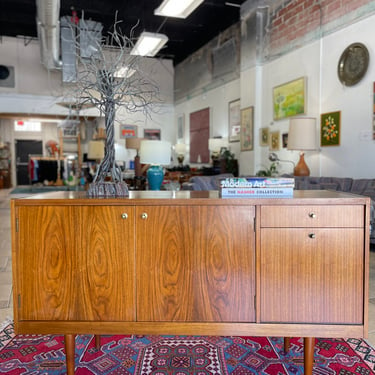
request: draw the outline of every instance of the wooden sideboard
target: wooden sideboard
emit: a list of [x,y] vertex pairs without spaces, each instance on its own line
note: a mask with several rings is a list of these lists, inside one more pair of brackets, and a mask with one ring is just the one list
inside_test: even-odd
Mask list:
[[65,334],[68,374],[74,374],[74,339],[76,334],[151,334],[297,336],[305,338],[305,373],[312,374],[314,337],[367,337],[368,311],[369,228],[370,199],[345,193],[312,191],[294,191],[294,198],[276,199],[220,199],[217,192],[171,191],[133,191],[128,198],[87,198],[84,192],[62,192],[37,195],[11,200],[14,314],[16,334]]

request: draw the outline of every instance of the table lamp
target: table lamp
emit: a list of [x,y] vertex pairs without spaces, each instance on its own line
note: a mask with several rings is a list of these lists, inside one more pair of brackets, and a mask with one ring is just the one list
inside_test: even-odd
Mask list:
[[220,152],[222,148],[226,148],[228,145],[228,139],[226,138],[219,137],[209,138],[208,145],[209,150],[211,153],[211,157],[213,162],[218,160],[220,156]]
[[87,158],[91,160],[95,160],[99,163],[101,159],[105,158],[104,157],[104,153],[105,149],[104,143],[101,141],[97,141],[91,140],[93,141],[89,141],[88,145],[88,149]]
[[116,143],[114,144],[115,150],[115,161],[118,162],[122,162],[122,165],[125,165],[125,161],[127,157],[127,153],[125,148],[126,147],[120,144]]
[[288,141],[287,150],[296,150],[300,151],[300,158],[298,163],[294,169],[294,176],[310,176],[310,171],[304,159],[304,151],[311,151],[316,150],[316,119],[308,117],[295,117],[290,119],[289,129],[288,136]]
[[152,140],[142,140],[140,146],[140,162],[143,164],[148,164],[152,165],[148,169],[147,174],[148,184],[150,190],[160,190],[161,185],[164,177],[164,173],[163,169],[160,165],[166,165],[170,164],[171,156],[171,143],[166,141]]
[[141,141],[144,139],[140,138],[133,137],[131,138],[126,138],[126,148],[128,149],[132,149],[136,150],[136,155],[134,159],[134,163],[135,177],[139,177],[142,175],[141,170],[141,165],[140,161],[139,152]]
[[184,165],[183,164],[185,154],[187,150],[187,148],[186,144],[182,143],[181,143],[174,145],[174,149],[177,155],[177,159],[179,163],[180,166]]

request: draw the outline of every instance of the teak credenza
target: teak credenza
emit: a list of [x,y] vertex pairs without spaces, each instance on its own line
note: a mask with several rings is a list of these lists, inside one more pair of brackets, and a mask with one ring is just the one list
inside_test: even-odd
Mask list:
[[146,334],[239,335],[305,337],[305,374],[312,374],[314,337],[367,337],[368,312],[369,226],[370,199],[345,193],[312,191],[294,191],[294,198],[276,199],[220,199],[217,192],[150,192],[131,192],[129,198],[87,198],[84,192],[62,192],[37,195],[11,200],[14,313],[16,334],[65,334],[68,375],[74,373],[75,334]]

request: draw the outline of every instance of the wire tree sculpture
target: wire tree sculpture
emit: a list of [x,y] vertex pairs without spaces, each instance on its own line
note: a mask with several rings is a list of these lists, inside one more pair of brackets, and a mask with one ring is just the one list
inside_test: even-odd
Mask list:
[[[107,38],[101,37],[97,38],[89,37],[89,44],[92,50],[89,57],[83,57],[78,53],[78,75],[74,93],[80,105],[91,104],[96,107],[105,118],[106,139],[105,144],[105,155],[87,192],[88,196],[129,196],[127,185],[121,178],[121,171],[115,161],[114,130],[116,111],[119,107],[128,113],[143,112],[145,116],[150,116],[160,102],[158,86],[149,78],[144,75],[140,68],[140,57],[129,54],[134,45],[133,28],[128,38],[120,30],[119,25],[121,21],[117,21],[117,14],[112,30],[108,32]],[[80,47],[78,30],[76,24],[71,24],[72,30],[75,34],[75,47],[78,52]],[[88,28],[82,15],[79,29]]]

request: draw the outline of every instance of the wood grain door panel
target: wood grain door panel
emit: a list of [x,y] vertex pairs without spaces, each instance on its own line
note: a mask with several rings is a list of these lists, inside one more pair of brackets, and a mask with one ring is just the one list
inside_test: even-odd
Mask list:
[[20,320],[66,320],[71,318],[71,308],[74,302],[74,292],[77,287],[73,270],[70,264],[76,253],[76,244],[74,238],[71,234],[74,225],[71,207],[32,206],[34,207],[20,207],[19,212],[19,249],[22,249],[22,255],[18,259],[19,264],[17,276],[19,288],[19,314]]
[[[82,225],[82,243],[75,260],[76,278],[76,283],[79,287],[78,293],[79,297],[75,306],[73,319],[80,320],[131,321],[135,320],[135,270],[134,207],[83,206],[80,211],[81,216],[79,220]],[[127,218],[123,218],[123,214],[127,215]]]
[[[220,321],[254,321],[255,268],[254,263],[254,230],[253,225],[254,207],[227,207],[223,206],[199,207],[145,207],[136,211],[137,243],[137,252],[136,259],[138,276],[137,283],[137,321]],[[142,212],[147,213],[148,218],[144,220],[140,218]]]
[[261,271],[260,275],[261,295],[261,310],[260,314],[262,322],[324,323],[343,324],[363,324],[363,280],[364,260],[363,246],[364,240],[362,228],[331,228],[327,229],[317,228],[263,228],[261,232]]
[[20,247],[23,253],[20,259],[18,278],[20,287],[20,320],[81,320],[92,321],[103,320],[126,321],[135,319],[134,300],[134,208],[126,208],[129,218],[123,221],[121,214],[125,211],[121,207],[99,206],[40,206],[19,208]]

